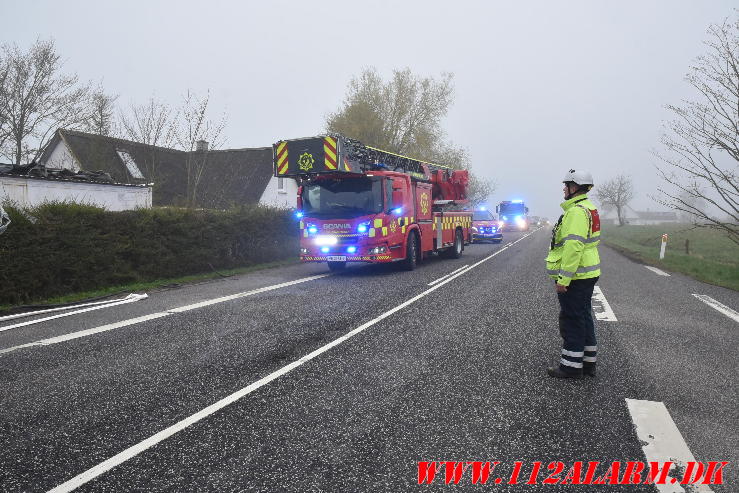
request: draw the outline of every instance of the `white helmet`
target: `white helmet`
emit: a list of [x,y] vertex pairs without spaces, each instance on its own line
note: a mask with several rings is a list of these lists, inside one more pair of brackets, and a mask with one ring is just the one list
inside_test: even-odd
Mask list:
[[586,171],[577,171],[573,169],[570,169],[563,179],[563,183],[572,182],[578,185],[590,185],[591,187],[594,185],[592,176],[590,172]]

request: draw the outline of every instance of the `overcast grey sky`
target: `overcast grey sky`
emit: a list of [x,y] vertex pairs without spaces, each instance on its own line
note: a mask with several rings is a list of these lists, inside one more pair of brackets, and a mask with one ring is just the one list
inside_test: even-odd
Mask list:
[[647,197],[658,184],[649,150],[658,145],[661,123],[669,116],[663,106],[693,96],[683,77],[693,59],[702,52],[708,26],[735,14],[733,1],[457,1],[212,1],[41,2],[0,0],[1,43],[15,42],[26,48],[37,38],[53,38],[68,70],[86,80],[101,81],[108,91],[120,95],[119,103],[142,102],[152,95],[176,105],[187,88],[201,94],[210,88],[213,107],[228,114],[227,138],[229,147],[266,147],[279,139],[321,134],[326,114],[340,106],[348,80],[367,66],[375,66],[384,74],[408,66],[417,74],[438,76],[443,70],[455,73],[456,100],[444,125],[450,140],[469,149],[475,171],[498,182],[494,201],[517,198],[529,201],[532,214],[556,216],[561,195],[561,177],[568,168],[590,168],[598,182],[622,171],[631,174],[637,183],[636,208],[661,208]]

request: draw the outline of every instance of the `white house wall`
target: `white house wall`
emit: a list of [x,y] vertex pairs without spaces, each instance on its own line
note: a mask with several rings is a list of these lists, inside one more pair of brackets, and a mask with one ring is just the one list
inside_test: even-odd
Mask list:
[[278,178],[273,176],[264,191],[260,200],[260,204],[265,205],[282,208],[296,208],[297,184],[295,180],[291,178],[283,178],[284,191],[280,191],[278,188]]
[[23,206],[31,207],[52,201],[64,201],[96,205],[112,211],[130,210],[137,208],[150,208],[152,204],[152,188],[101,184],[6,177],[0,177],[0,200],[9,200]]
[[57,145],[56,145],[46,161],[42,162],[46,167],[56,169],[68,169],[77,172],[81,169],[76,160],[63,140],[59,139]]

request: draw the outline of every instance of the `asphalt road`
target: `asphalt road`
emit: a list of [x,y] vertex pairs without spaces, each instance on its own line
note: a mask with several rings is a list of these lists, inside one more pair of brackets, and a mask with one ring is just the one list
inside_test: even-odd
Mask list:
[[[520,484],[527,481],[533,462],[645,461],[625,399],[662,401],[696,460],[731,461],[724,471],[725,485],[712,487],[715,492],[739,492],[738,323],[692,295],[701,293],[739,311],[739,293],[695,281],[680,275],[660,276],[606,248],[602,248],[603,274],[599,284],[618,321],[598,321],[599,376],[578,381],[557,381],[546,376],[545,367],[558,362],[557,302],[551,282],[542,272],[550,232],[541,229],[528,235],[509,233],[502,245],[470,245],[459,260],[431,258],[409,273],[382,266],[353,266],[342,274],[305,279],[327,273],[325,265],[298,265],[151,293],[145,300],[2,331],[17,320],[0,323],[0,491],[47,491],[91,470],[76,491],[392,491],[442,490],[541,491],[658,491],[647,485],[572,486],[541,484],[543,469],[537,485],[472,485],[467,475],[458,485],[443,485],[443,470],[432,485],[417,486],[418,461],[497,460],[507,479],[515,461],[523,461]],[[162,438],[161,432],[194,415],[200,417]],[[243,389],[248,389],[212,413],[207,408]],[[192,304],[239,293],[239,297],[197,307]],[[472,268],[428,285],[465,265]],[[113,457],[120,458],[110,467],[100,467]],[[76,332],[77,338],[52,339]]]

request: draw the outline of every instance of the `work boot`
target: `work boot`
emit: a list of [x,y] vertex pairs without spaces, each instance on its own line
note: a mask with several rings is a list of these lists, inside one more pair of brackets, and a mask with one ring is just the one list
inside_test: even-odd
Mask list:
[[583,370],[583,374],[591,377],[595,377],[596,375],[596,365],[595,363],[587,364],[589,363],[584,363]]
[[580,379],[584,376],[582,370],[578,370],[571,372],[567,371],[563,371],[560,367],[548,367],[547,372],[549,376],[562,379],[572,378],[573,379]]

